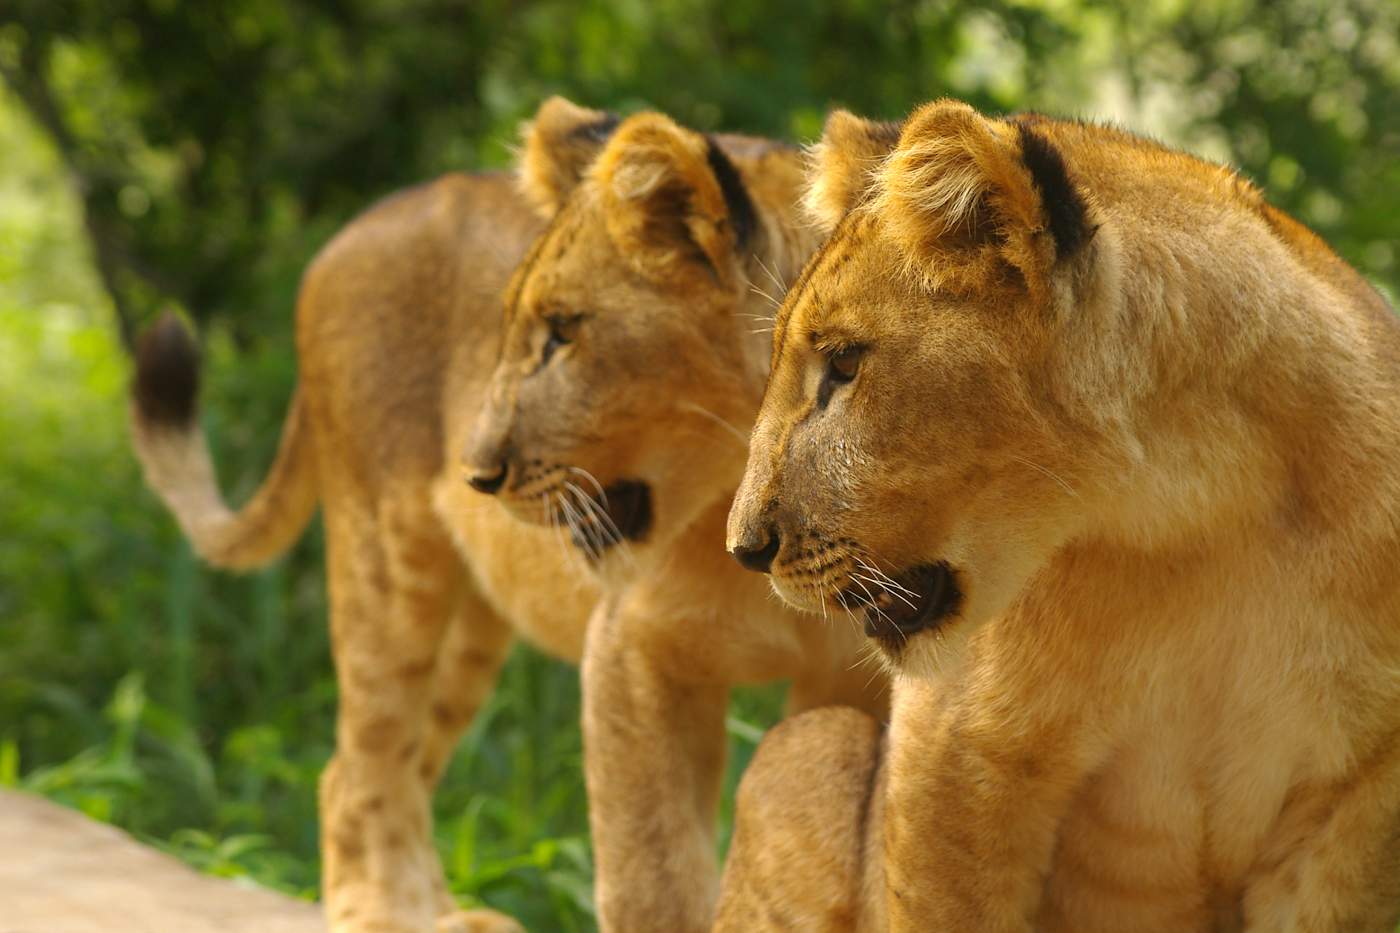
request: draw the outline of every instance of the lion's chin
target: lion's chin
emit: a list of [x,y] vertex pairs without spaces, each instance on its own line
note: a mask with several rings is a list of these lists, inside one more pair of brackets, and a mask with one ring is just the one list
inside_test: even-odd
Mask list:
[[654,519],[653,498],[650,484],[637,480],[620,480],[587,495],[574,486],[569,493],[502,500],[502,504],[513,517],[528,524],[558,527],[575,547],[591,559],[600,559],[606,552],[623,543],[639,543],[645,540],[652,529]]
[[853,581],[842,591],[840,600],[844,605],[862,608],[865,633],[884,648],[887,654],[898,654],[912,636],[928,631],[936,631],[951,623],[963,603],[963,594],[956,574],[948,564],[939,562],[914,566],[895,577],[887,577],[883,580]]
[[540,497],[524,497],[499,496],[494,500],[496,505],[506,512],[511,518],[523,524],[541,527],[550,527],[555,523],[551,513]]
[[879,580],[863,575],[859,581],[854,578],[825,604],[819,593],[810,586],[795,585],[776,573],[771,579],[773,589],[785,602],[802,611],[818,614],[849,613],[861,623],[865,633],[891,662],[899,662],[914,637],[932,633],[936,635],[955,625],[964,603],[964,596],[958,573],[944,561],[914,566],[896,576]]
[[813,589],[809,587],[790,583],[778,573],[772,573],[769,578],[770,584],[775,594],[791,607],[803,612],[820,615],[830,611]]

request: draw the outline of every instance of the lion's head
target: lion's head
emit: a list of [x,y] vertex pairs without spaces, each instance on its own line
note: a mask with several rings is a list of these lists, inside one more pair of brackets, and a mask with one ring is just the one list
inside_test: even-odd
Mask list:
[[780,289],[759,270],[795,269],[805,256],[790,255],[796,235],[784,217],[795,214],[802,169],[795,152],[761,141],[696,133],[655,112],[620,120],[555,98],[545,103],[526,132],[520,176],[526,193],[549,222],[508,288],[500,359],[464,461],[472,486],[495,494],[519,519],[559,525],[583,552],[596,560],[626,544],[652,543],[682,528],[737,484],[767,367],[767,331]]
[[777,318],[770,377],[729,528],[729,548],[749,568],[770,571],[777,592],[798,607],[850,609],[891,659],[910,671],[937,666],[940,645],[1002,612],[1065,544],[1098,535],[1135,543],[1160,541],[1234,510],[1272,507],[1264,499],[1286,467],[1275,450],[1259,445],[1252,412],[1274,403],[1265,390],[1242,392],[1236,374],[1270,340],[1293,340],[1267,309],[1289,301],[1289,249],[1310,250],[1301,233],[1230,172],[1113,129],[1027,115],[994,120],[957,101],[937,101],[914,112],[901,127],[834,113],[815,152],[807,205],[831,233],[789,293]]

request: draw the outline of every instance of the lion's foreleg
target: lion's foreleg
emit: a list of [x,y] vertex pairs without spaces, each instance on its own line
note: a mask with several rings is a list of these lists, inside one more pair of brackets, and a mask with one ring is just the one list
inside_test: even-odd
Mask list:
[[696,931],[709,929],[718,885],[714,827],[725,752],[724,724],[729,691],[724,686],[686,681],[660,659],[649,636],[659,629],[608,611],[605,603],[590,622],[583,666],[583,718],[590,817],[596,863],[596,897],[600,926],[607,931]]
[[950,703],[936,684],[907,678],[897,684],[890,732],[884,839],[886,902],[890,930],[1028,931],[1034,928],[1058,830],[1084,768],[1075,759],[1075,736],[1067,730],[1056,731],[1027,719],[1014,729],[997,720],[987,697],[962,697]]
[[873,717],[848,707],[828,707],[797,715],[772,728],[762,741],[741,782],[736,799],[735,832],[725,867],[715,933],[796,930],[842,932],[883,930],[880,873],[883,780],[882,727]]
[[1262,854],[1244,895],[1245,928],[1250,931],[1321,930],[1392,931],[1400,920],[1400,747],[1387,739],[1371,760],[1359,763],[1353,775],[1333,786],[1316,788],[1306,797],[1300,797],[1273,832],[1273,845]]

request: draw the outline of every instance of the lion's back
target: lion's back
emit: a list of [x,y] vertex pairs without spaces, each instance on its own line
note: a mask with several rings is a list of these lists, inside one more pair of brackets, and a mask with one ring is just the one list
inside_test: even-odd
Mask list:
[[387,197],[354,219],[323,248],[305,272],[297,308],[297,342],[301,382],[317,425],[320,444],[331,443],[363,473],[391,469],[426,477],[435,474],[442,450],[444,389],[457,347],[481,357],[479,369],[488,372],[501,324],[500,295],[513,269],[540,228],[539,222],[517,194],[513,176],[505,174],[451,174]]

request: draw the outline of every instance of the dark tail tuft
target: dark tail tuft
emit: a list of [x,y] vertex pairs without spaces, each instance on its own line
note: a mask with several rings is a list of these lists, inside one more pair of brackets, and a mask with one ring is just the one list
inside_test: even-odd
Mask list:
[[190,427],[194,419],[199,382],[200,358],[199,351],[188,330],[175,314],[167,311],[159,321],[139,338],[136,349],[136,373],[133,385],[133,393],[142,418],[154,424],[182,429]]

